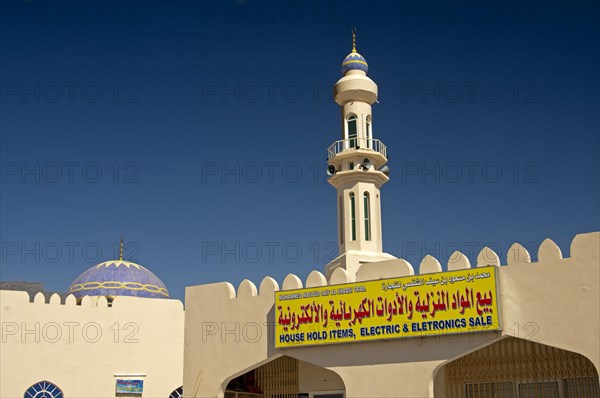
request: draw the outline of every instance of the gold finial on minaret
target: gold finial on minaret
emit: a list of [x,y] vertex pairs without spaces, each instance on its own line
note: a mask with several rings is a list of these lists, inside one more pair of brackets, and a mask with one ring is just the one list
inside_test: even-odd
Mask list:
[[123,238],[120,239],[119,256],[119,261],[123,261]]
[[356,50],[356,28],[354,27],[352,31],[352,52],[354,53],[358,52]]

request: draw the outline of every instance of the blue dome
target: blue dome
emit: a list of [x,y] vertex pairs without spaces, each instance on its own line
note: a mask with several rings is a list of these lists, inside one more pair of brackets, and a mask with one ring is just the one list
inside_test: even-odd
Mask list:
[[169,298],[169,294],[164,284],[157,276],[147,269],[142,266],[135,263],[121,260],[112,260],[98,264],[87,270],[74,280],[70,287],[69,292],[78,298],[85,296],[131,296],[151,298]]
[[368,65],[364,57],[357,52],[353,51],[345,57],[343,61],[342,60],[341,71],[342,75],[345,75],[348,71],[353,70],[361,70],[367,73],[368,71]]

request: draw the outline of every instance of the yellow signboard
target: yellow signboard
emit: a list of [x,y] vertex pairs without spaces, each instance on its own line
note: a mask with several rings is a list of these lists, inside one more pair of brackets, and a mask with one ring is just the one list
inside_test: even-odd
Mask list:
[[495,330],[500,329],[496,283],[496,267],[485,267],[472,269],[389,279],[275,292],[276,348],[337,343],[408,337]]

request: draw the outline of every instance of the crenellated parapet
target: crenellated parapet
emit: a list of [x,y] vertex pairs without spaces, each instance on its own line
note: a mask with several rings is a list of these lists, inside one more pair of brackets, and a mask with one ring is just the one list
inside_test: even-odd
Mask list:
[[[342,268],[336,268],[328,280],[324,274],[316,270],[312,271],[304,281],[298,276],[292,273],[288,274],[282,282],[281,287],[276,280],[268,276],[262,279],[258,289],[253,282],[246,279],[242,281],[236,290],[230,283],[226,283],[229,298],[250,298],[256,296],[272,296],[275,291],[300,289],[306,287],[317,287],[340,284],[427,274],[443,272],[444,270],[439,260],[430,255],[426,255],[420,263],[416,272],[414,267],[405,259],[396,259],[362,264],[354,276]],[[573,260],[600,257],[598,250],[598,244],[600,240],[600,232],[577,235],[572,241],[570,249],[571,257],[563,258],[561,250],[555,242],[549,238],[544,240],[539,246],[537,254],[538,262],[533,262],[527,249],[519,243],[514,243],[507,252],[504,265],[509,266],[529,265],[533,266],[550,262],[557,262],[566,266]],[[491,266],[501,267],[502,263],[497,253],[489,247],[484,247],[477,255],[476,264],[472,264],[464,253],[456,251],[451,255],[446,264],[446,271],[452,271]]]
[[[507,337],[526,339],[586,355],[596,367],[600,367],[600,357],[588,347],[597,347],[600,339],[598,329],[599,317],[597,304],[600,300],[600,232],[576,235],[570,246],[570,257],[564,258],[559,247],[550,239],[543,240],[537,251],[538,261],[533,261],[529,252],[519,243],[512,244],[503,261],[489,246],[480,250],[473,265],[464,253],[454,252],[444,266],[435,257],[428,255],[415,267],[404,259],[387,259],[383,261],[363,263],[353,275],[341,267],[334,269],[328,277],[315,269],[304,279],[290,272],[280,283],[268,275],[257,285],[244,279],[237,288],[227,282],[187,287],[186,293],[184,389],[201,391],[203,396],[217,396],[232,378],[282,355],[286,355],[336,371],[343,378],[347,389],[359,373],[370,372],[371,363],[389,363],[392,374],[400,374],[420,364],[423,374],[432,374],[434,369],[449,360]],[[497,268],[497,291],[494,296],[499,306],[500,330],[455,335],[445,338],[405,338],[345,344],[329,344],[311,347],[275,348],[275,292],[396,278],[472,269],[474,273],[489,265]],[[362,363],[365,347],[368,343],[369,364]],[[587,330],[584,334],[574,333],[573,328]],[[204,358],[212,358],[209,365]]]
[[62,303],[59,294],[36,293],[31,302],[27,291],[0,290],[0,350],[2,354],[1,385],[0,396],[12,397],[23,396],[25,390],[34,383],[41,380],[49,380],[61,388],[66,396],[91,397],[102,397],[115,396],[115,381],[118,374],[139,374],[144,381],[144,394],[151,397],[166,397],[183,382],[184,321],[185,315],[182,302],[178,300],[124,296],[118,296],[109,301],[105,296],[85,296],[78,300],[74,295],[67,295]]
[[24,291],[0,290],[1,306],[26,306],[26,305],[55,307],[62,308],[134,308],[141,303],[150,303],[154,305],[177,308],[183,311],[183,304],[180,300],[160,299],[143,298],[123,296],[118,296],[110,300],[104,296],[85,296],[78,300],[73,294],[68,294],[62,302],[60,294],[54,293],[48,296],[41,292],[36,293],[31,301],[28,293]]

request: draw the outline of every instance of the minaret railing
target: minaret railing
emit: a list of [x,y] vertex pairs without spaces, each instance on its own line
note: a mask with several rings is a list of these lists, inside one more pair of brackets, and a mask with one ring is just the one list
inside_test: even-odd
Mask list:
[[351,139],[339,140],[334,142],[328,149],[328,160],[332,160],[337,155],[342,152],[358,150],[364,150],[377,152],[387,158],[387,147],[378,139],[354,138],[349,138]]

